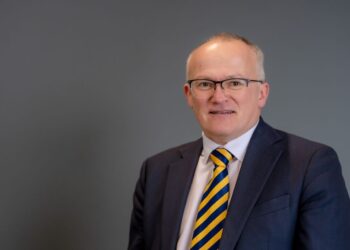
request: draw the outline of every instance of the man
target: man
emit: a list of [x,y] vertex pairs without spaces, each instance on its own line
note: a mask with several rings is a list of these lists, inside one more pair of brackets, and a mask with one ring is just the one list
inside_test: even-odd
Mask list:
[[199,249],[244,250],[273,249],[279,250],[292,249],[301,250],[305,249],[350,250],[350,202],[341,172],[341,168],[335,152],[327,146],[306,140],[272,128],[264,122],[260,116],[269,94],[269,85],[265,80],[263,64],[263,53],[258,47],[242,37],[224,33],[213,37],[192,51],[187,62],[187,81],[184,86],[184,93],[203,131],[202,138],[196,141],[170,149],[147,159],[143,164],[140,176],[135,190],[130,232],[129,249],[154,249],[171,250]]

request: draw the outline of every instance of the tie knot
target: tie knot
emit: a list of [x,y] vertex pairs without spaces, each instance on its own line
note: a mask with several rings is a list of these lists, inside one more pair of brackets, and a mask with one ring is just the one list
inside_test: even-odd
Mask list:
[[211,154],[210,153],[210,158],[214,163],[217,166],[226,167],[228,164],[233,158],[232,154],[227,150],[224,148],[218,148],[214,150],[213,150]]

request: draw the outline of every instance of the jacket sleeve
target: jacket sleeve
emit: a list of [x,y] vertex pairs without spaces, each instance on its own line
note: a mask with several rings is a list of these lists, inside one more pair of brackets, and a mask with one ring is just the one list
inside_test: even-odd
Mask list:
[[145,185],[146,175],[145,166],[146,164],[144,163],[141,169],[141,173],[136,185],[133,198],[133,207],[130,226],[129,237],[128,250],[144,250],[145,248],[144,222],[143,217],[144,213]]
[[328,147],[324,147],[314,153],[309,163],[305,176],[299,209],[299,214],[297,222],[293,249],[298,250],[309,250],[313,249],[322,250],[350,250],[350,204],[349,197],[341,171],[341,167],[337,156],[334,150]]

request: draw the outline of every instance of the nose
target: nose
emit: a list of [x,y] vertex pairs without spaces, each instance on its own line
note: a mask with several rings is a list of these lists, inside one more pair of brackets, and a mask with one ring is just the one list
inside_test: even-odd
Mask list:
[[226,100],[227,98],[226,93],[225,95],[225,90],[223,88],[221,84],[217,83],[218,85],[217,84],[213,90],[212,101],[217,102],[221,102]]

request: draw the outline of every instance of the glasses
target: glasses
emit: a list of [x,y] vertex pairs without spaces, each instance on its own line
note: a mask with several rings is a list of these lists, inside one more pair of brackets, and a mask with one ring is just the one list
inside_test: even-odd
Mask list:
[[243,87],[247,87],[250,82],[264,83],[264,81],[260,80],[256,80],[241,78],[232,78],[221,81],[216,81],[204,79],[198,79],[188,80],[187,82],[190,86],[191,90],[195,96],[207,96],[213,94],[216,89],[216,84],[220,84],[222,89],[227,93],[229,93],[242,89]]

